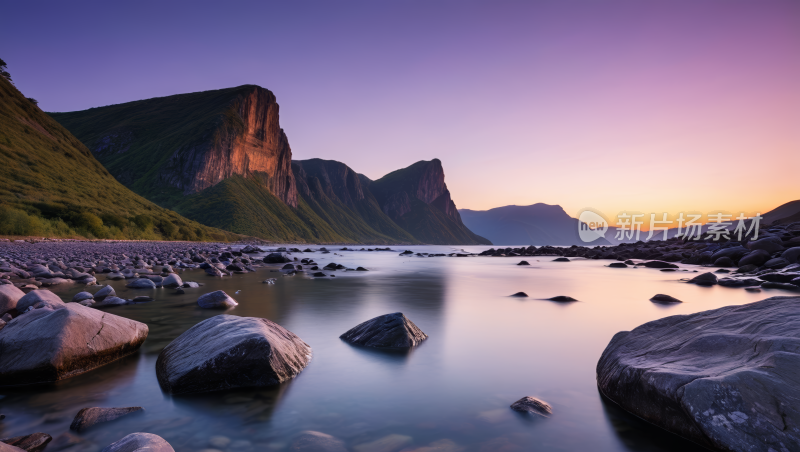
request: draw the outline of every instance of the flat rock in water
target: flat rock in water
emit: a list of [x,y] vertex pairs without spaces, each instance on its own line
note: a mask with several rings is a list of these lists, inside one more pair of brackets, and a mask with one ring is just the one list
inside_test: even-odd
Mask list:
[[800,297],[774,297],[754,303],[691,314],[666,317],[615,335],[603,353],[597,365],[598,387],[604,395],[628,411],[660,427],[714,450],[759,452],[800,450],[800,404],[795,403],[800,397]]
[[144,410],[141,407],[108,408],[92,407],[82,409],[78,412],[70,426],[70,429],[75,431],[80,432],[94,425],[105,422],[109,422],[131,413]]
[[379,316],[358,325],[340,336],[340,338],[351,344],[379,348],[403,349],[416,346],[429,337],[424,333],[411,321],[400,312]]
[[303,431],[293,441],[290,448],[291,452],[348,452],[342,441],[330,435],[314,431]]
[[39,308],[20,315],[9,322],[0,332],[0,385],[20,385],[53,382],[81,374],[133,353],[141,346],[148,334],[148,328],[145,324],[73,303],[63,304],[59,309]]
[[643,265],[648,268],[680,268],[676,265],[671,263],[655,260],[653,261],[649,261],[642,264]]
[[161,386],[167,393],[178,394],[208,392],[240,387],[258,387],[275,385],[295,377],[311,360],[311,348],[296,335],[267,319],[226,315],[218,315],[200,322],[186,331],[164,348],[156,361],[156,375]]
[[682,301],[669,295],[663,294],[656,294],[649,300],[658,303],[664,304],[677,303],[682,303]]
[[524,292],[518,292],[512,295],[510,296],[512,297],[528,297],[528,295]]
[[101,452],[174,452],[174,450],[168,442],[161,437],[157,435],[149,433],[140,433],[132,433],[102,449]]
[[555,259],[554,258],[553,262],[570,262],[570,259],[569,259],[565,257],[560,257]]
[[[27,435],[0,439],[0,443],[6,444],[15,448],[29,452],[42,452],[53,438],[49,435],[44,433],[34,433]],[[0,451],[4,451],[1,447]]]
[[220,290],[219,291],[211,292],[203,295],[198,298],[197,303],[201,308],[208,309],[225,309],[234,307],[239,304],[224,291]]
[[552,413],[552,407],[547,403],[537,398],[526,396],[513,403],[510,407],[516,411],[534,413],[545,417]]
[[622,262],[616,262],[609,264],[608,268],[628,268],[628,265]]
[[561,295],[563,296],[556,296],[546,299],[550,301],[561,302],[572,302],[579,301],[569,296],[565,296]]

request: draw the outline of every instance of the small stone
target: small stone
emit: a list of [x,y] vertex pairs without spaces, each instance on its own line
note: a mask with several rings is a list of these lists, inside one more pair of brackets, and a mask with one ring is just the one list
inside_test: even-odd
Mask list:
[[718,281],[716,276],[712,273],[708,272],[707,273],[703,273],[691,279],[688,283],[692,283],[703,286],[709,286],[717,284]]
[[517,265],[525,266],[526,265],[530,265],[528,261],[522,260],[524,261],[520,261]]
[[547,403],[537,398],[526,396],[513,403],[511,407],[514,411],[532,413],[547,417],[547,415],[552,414],[552,407]]
[[512,295],[510,296],[512,297],[528,297],[528,295],[524,292],[518,292]]
[[663,294],[658,294],[654,296],[649,300],[658,303],[666,304],[673,303],[682,303],[682,301],[673,297],[669,295]]
[[563,302],[572,302],[579,301],[569,296],[565,296],[561,295],[563,296],[556,296],[546,299],[550,301]]
[[197,303],[201,308],[208,309],[225,309],[234,307],[239,304],[224,291],[220,290],[205,294],[198,298]]
[[555,259],[554,258],[553,262],[570,262],[570,259],[569,259],[565,257],[560,257]]
[[360,324],[340,336],[340,338],[351,344],[379,348],[392,348],[401,349],[414,347],[429,337],[423,332],[410,320],[400,312],[376,317]]
[[624,263],[620,262],[616,262],[609,264],[608,268],[628,268],[628,265]]

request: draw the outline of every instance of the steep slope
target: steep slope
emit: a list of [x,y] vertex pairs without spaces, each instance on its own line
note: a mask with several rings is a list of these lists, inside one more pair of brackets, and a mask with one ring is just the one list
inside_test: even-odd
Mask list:
[[763,217],[762,224],[773,224],[771,223],[782,224],[800,221],[800,200],[795,200],[784,204],[764,214]]
[[3,163],[0,167],[0,235],[73,236],[106,238],[231,240],[241,237],[201,225],[160,207],[134,193],[115,180],[80,141],[23,95],[7,80],[0,76],[0,153]]
[[475,234],[464,225],[444,181],[444,173],[441,163],[437,158],[430,161],[419,161],[406,168],[395,171],[367,185],[375,197],[383,212],[403,229],[422,242],[432,244],[492,244],[489,240]]
[[[569,216],[560,206],[539,203],[527,206],[518,206],[514,205],[495,208],[485,211],[478,211],[466,209],[459,210],[464,223],[469,229],[482,236],[486,237],[497,245],[584,245],[578,234],[578,220]],[[602,238],[591,243],[593,245],[609,245],[608,241]],[[610,231],[605,236],[614,235]]]
[[416,239],[395,223],[381,210],[376,199],[366,187],[364,181],[368,184],[370,180],[358,174],[346,165],[337,161],[317,159],[310,159],[302,161],[293,161],[292,166],[300,195],[316,214],[323,219],[340,234],[361,242],[380,243],[419,243]]
[[140,194],[166,207],[171,207],[180,202],[185,195],[195,194],[235,175],[257,175],[269,192],[291,207],[297,207],[297,193],[291,168],[291,150],[286,136],[279,124],[279,107],[273,92],[254,85],[244,85],[240,87],[156,98],[68,113],[50,113],[53,117],[70,130],[82,141],[118,180]]

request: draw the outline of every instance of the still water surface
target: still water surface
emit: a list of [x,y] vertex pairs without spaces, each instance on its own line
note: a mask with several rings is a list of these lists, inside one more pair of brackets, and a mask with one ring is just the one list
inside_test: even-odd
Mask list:
[[[134,431],[161,434],[178,452],[212,449],[234,452],[289,449],[292,437],[302,430],[316,430],[341,438],[352,451],[370,452],[364,445],[388,436],[410,450],[434,444],[440,446],[426,451],[694,451],[694,446],[635,419],[601,398],[595,386],[595,364],[613,334],[665,316],[691,313],[783,294],[779,290],[754,293],[723,287],[701,287],[680,282],[689,272],[663,272],[653,269],[611,269],[606,261],[578,259],[568,263],[552,262],[553,257],[524,257],[532,266],[516,266],[520,258],[399,257],[397,252],[346,252],[323,254],[318,252],[292,255],[312,258],[323,266],[332,261],[353,268],[364,265],[370,272],[335,272],[336,277],[282,276],[271,266],[254,273],[214,279],[197,270],[183,272],[183,281],[198,281],[206,285],[176,296],[173,289],[127,290],[123,281],[111,282],[120,297],[151,294],[156,300],[146,304],[113,308],[109,312],[149,324],[150,335],[139,353],[89,373],[50,386],[0,391],[0,411],[8,417],[0,423],[0,436],[12,436],[41,431],[56,437],[65,432],[80,407],[144,406],[145,412],[97,427],[79,435],[87,442],[72,450],[96,450]],[[153,369],[160,349],[194,324],[221,312],[199,309],[194,302],[200,294],[223,289],[241,304],[225,314],[269,318],[295,333],[313,348],[313,361],[296,379],[275,388],[175,397],[162,394]],[[401,311],[430,337],[409,354],[389,353],[350,346],[337,337],[352,327],[375,316]],[[508,406],[525,395],[541,398],[554,407],[550,418],[516,414]],[[669,294],[686,302],[667,307],[647,301],[657,293]],[[581,301],[564,305],[542,299],[565,294]],[[411,247],[414,251],[445,253],[454,251],[449,247]],[[59,292],[67,301],[82,288],[70,287]],[[531,297],[523,299],[508,296],[522,290]],[[270,276],[278,279],[274,286],[261,283]],[[466,251],[481,252],[485,247],[465,247]],[[681,266],[691,272],[698,267]]]

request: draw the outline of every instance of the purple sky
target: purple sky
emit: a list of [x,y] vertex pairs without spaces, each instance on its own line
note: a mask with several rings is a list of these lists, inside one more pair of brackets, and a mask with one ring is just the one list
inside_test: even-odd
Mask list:
[[4,2],[0,51],[18,88],[47,111],[68,111],[178,93],[215,89],[253,83],[274,91],[281,106],[281,120],[297,159],[317,157],[342,161],[373,179],[422,159],[441,158],[457,207],[478,209],[539,202],[562,205],[573,216],[583,207],[593,207],[613,216],[622,209],[649,212],[700,210],[764,211],[800,196],[800,2],[793,0],[556,1],[539,2],[389,1],[351,2],[128,2]]

